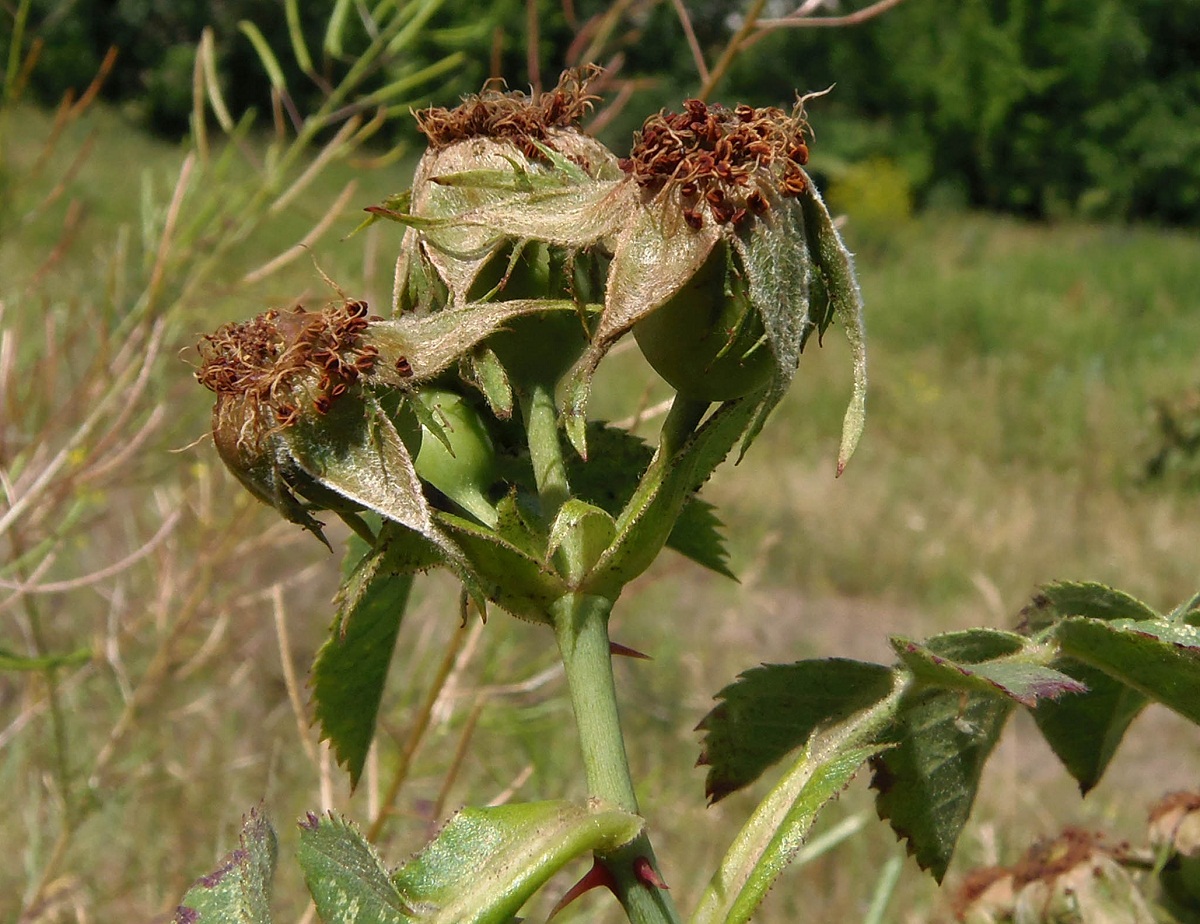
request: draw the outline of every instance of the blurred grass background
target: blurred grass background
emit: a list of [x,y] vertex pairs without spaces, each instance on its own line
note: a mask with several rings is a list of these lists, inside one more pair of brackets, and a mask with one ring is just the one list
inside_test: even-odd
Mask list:
[[[419,582],[404,626],[384,707],[379,754],[354,795],[295,715],[289,671],[302,679],[328,624],[338,562],[235,486],[205,440],[210,401],[191,376],[189,347],[201,333],[272,307],[334,298],[315,266],[353,296],[386,306],[399,227],[381,225],[350,238],[364,207],[408,186],[412,158],[372,171],[342,158],[215,265],[154,340],[129,340],[149,357],[128,407],[110,409],[108,429],[78,429],[127,368],[128,293],[152,273],[185,148],[145,135],[116,111],[96,107],[59,133],[49,112],[23,107],[11,112],[4,153],[11,176],[57,178],[16,190],[5,206],[0,252],[0,457],[9,488],[66,452],[58,479],[10,525],[0,604],[8,650],[91,653],[86,662],[48,672],[0,673],[0,788],[9,795],[0,822],[0,919],[9,920],[39,891],[27,921],[168,920],[183,889],[235,843],[242,813],[261,804],[280,829],[277,920],[301,919],[307,902],[291,853],[295,816],[319,806],[371,818],[426,685],[450,645],[460,654],[380,850],[394,864],[412,854],[455,806],[506,797],[527,799],[584,794],[572,720],[550,633],[496,612],[485,627],[460,632],[454,586],[440,574]],[[1158,448],[1153,403],[1196,387],[1200,336],[1200,239],[1193,231],[1111,224],[1040,223],[952,210],[915,215],[887,161],[822,166],[818,144],[813,153],[859,262],[871,348],[867,435],[843,478],[833,479],[839,424],[850,389],[847,352],[836,329],[805,354],[794,388],[741,466],[721,468],[704,492],[725,518],[738,586],[669,555],[629,589],[615,615],[614,638],[655,658],[617,665],[634,772],[669,881],[685,910],[755,799],[752,792],[705,809],[695,727],[717,690],[753,664],[833,655],[889,660],[888,633],[917,635],[980,624],[1009,625],[1039,583],[1053,579],[1104,580],[1166,609],[1197,589],[1200,497],[1176,481],[1145,482],[1144,465]],[[1084,802],[1025,722],[1015,721],[989,769],[950,879],[973,864],[1003,860],[1067,822],[1112,824],[1117,835],[1135,836],[1145,806],[1164,790],[1194,784],[1200,738],[1168,713],[1144,715],[1104,781]],[[762,921],[859,920],[880,867],[903,848],[871,817],[860,834],[826,857],[786,874],[762,908]],[[624,418],[667,397],[634,352],[623,349],[601,370],[595,412]],[[886,920],[907,924],[946,919],[944,898],[910,861]],[[245,279],[320,222],[351,181],[350,195],[312,251],[258,282]],[[820,823],[820,830],[871,809],[862,777]],[[603,897],[589,894],[563,920],[618,920]],[[265,157],[262,138],[245,141],[251,159]]]

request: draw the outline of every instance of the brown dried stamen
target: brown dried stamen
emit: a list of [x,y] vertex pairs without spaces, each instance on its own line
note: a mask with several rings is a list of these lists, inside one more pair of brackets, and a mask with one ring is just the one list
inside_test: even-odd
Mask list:
[[487,86],[480,94],[466,98],[461,105],[453,109],[434,107],[416,113],[418,127],[428,138],[430,147],[436,150],[466,139],[477,137],[508,140],[517,146],[531,160],[543,159],[537,144],[551,146],[550,130],[575,126],[592,108],[598,97],[588,92],[589,87],[604,71],[594,64],[584,68],[564,70],[555,88],[530,97],[518,91],[507,91]]
[[310,313],[299,306],[288,312],[271,310],[247,322],[227,324],[201,340],[197,347],[202,361],[195,377],[221,399],[236,398],[244,402],[256,425],[249,429],[257,435],[270,426],[289,427],[300,417],[300,393],[310,394],[312,381],[316,382],[312,405],[319,413],[327,413],[333,403],[375,365],[379,350],[361,339],[371,321],[367,304],[360,301],[350,301]]
[[717,223],[740,225],[752,216],[765,214],[773,195],[798,196],[804,192],[806,183],[802,167],[808,161],[807,126],[800,106],[790,115],[775,107],[757,109],[743,104],[732,110],[693,99],[686,101],[683,113],[662,112],[646,120],[629,157],[620,162],[621,169],[654,196],[670,186],[678,189],[682,200],[684,219],[694,228],[702,227],[704,206]]

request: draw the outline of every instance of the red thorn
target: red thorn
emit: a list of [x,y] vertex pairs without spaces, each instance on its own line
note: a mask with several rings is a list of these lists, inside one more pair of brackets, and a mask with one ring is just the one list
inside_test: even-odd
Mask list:
[[609,646],[611,655],[623,656],[637,659],[652,660],[651,656],[632,648],[610,641]]
[[649,859],[645,857],[638,857],[634,862],[633,867],[636,878],[645,885],[664,890],[669,890],[669,888],[662,879],[652,865]]
[[835,478],[840,477],[843,473],[846,467],[846,462],[842,461],[839,461],[836,469]]
[[610,871],[597,859],[590,871],[583,876],[577,883],[568,890],[550,912],[547,922],[554,918],[558,913],[579,897],[594,888],[603,886],[615,894],[616,882]]

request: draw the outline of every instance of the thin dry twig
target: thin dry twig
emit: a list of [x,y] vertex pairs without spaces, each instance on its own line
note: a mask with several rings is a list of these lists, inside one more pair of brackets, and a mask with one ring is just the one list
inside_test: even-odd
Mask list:
[[154,551],[167,537],[177,524],[181,516],[181,511],[175,510],[167,517],[152,537],[128,555],[114,563],[96,571],[68,580],[39,584],[34,581],[28,582],[9,581],[0,577],[0,587],[22,594],[41,594],[60,593],[77,590],[104,581],[125,571]]
[[744,44],[756,29],[758,18],[767,0],[755,0],[745,15],[742,25],[731,38],[697,94],[698,99],[707,100],[715,87],[724,76],[742,49]]
[[702,84],[706,84],[709,80],[709,72],[696,36],[690,17],[682,0],[671,0],[682,27]]
[[310,727],[292,659],[283,594],[283,584],[277,583],[271,587],[272,610],[283,674],[288,697],[296,723],[298,735],[302,746],[314,768],[320,768],[320,761],[310,733]]
[[904,0],[879,0],[869,6],[849,14],[834,16],[816,16],[805,13],[805,9],[811,4],[807,4],[788,16],[780,18],[758,20],[757,29],[763,33],[782,28],[827,27],[841,27],[861,24],[899,5]]
[[357,190],[357,180],[350,180],[322,218],[298,243],[266,263],[245,274],[239,282],[246,285],[255,284],[309,251],[312,246],[342,214],[345,207]]

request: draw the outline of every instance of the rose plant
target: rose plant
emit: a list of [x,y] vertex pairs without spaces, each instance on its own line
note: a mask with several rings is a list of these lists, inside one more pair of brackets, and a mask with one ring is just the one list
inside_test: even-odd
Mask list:
[[[464,809],[414,858],[392,873],[351,823],[311,814],[301,821],[299,861],[323,922],[511,921],[528,898],[569,860],[591,853],[595,866],[560,905],[593,885],[610,888],[632,922],[682,921],[657,864],[650,821],[640,814],[621,733],[608,620],[626,585],[672,546],[717,573],[729,573],[718,522],[696,492],[731,452],[746,453],[796,375],[803,350],[836,322],[850,340],[854,383],[837,463],[840,475],[862,432],[866,387],[862,302],[849,253],[806,169],[811,139],[801,98],[792,110],[688,102],[647,118],[627,158],[618,158],[577,126],[593,101],[588,70],[565,73],[557,88],[531,97],[490,87],[453,110],[431,109],[417,115],[429,143],[410,190],[369,208],[370,219],[402,226],[392,308],[383,315],[352,299],[316,310],[273,310],[203,339],[198,379],[216,394],[212,436],[222,460],[255,496],[325,541],[319,511],[339,516],[354,532],[333,628],[312,669],[316,721],[354,783],[363,768],[412,577],[436,566],[452,570],[480,615],[494,608],[547,627],[560,652],[578,727],[590,798]],[[895,665],[834,658],[754,667],[717,693],[718,704],[701,723],[707,795],[713,802],[745,787],[781,760],[788,766],[737,835],[690,914],[696,924],[748,920],[821,811],[863,765],[871,766],[878,809],[924,867],[941,879],[969,813],[984,763],[1012,711],[1024,707],[1084,791],[1098,781],[1131,720],[1152,700],[1200,722],[1200,595],[1165,615],[1118,591],[1094,584],[1056,584],[1035,597],[1016,632],[985,628],[893,641]],[[655,446],[587,413],[594,374],[615,342],[631,332],[649,363],[677,393]],[[178,921],[266,920],[275,835],[257,811],[245,825],[241,846],[183,897]]]

